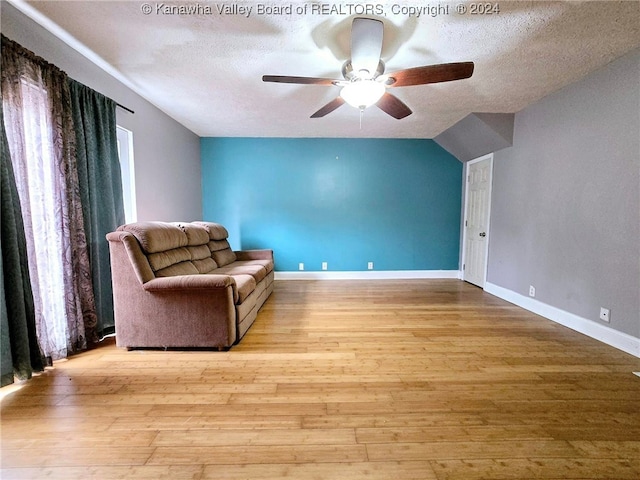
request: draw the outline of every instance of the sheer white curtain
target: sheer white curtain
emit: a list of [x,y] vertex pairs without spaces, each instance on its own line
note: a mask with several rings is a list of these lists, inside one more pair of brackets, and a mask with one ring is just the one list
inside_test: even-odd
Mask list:
[[18,174],[21,180],[17,184],[23,210],[31,213],[25,217],[25,228],[30,261],[29,266],[35,305],[37,333],[46,356],[56,360],[67,356],[67,341],[64,298],[64,271],[62,259],[59,253],[63,248],[61,233],[57,228],[58,216],[56,211],[61,203],[61,194],[55,170],[52,119],[48,107],[47,91],[24,78],[21,82],[22,104],[21,113],[24,130],[24,161]]

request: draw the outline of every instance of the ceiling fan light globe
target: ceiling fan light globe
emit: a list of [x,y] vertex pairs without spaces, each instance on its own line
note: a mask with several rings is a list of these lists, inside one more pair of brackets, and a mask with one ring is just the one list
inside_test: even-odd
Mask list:
[[385,94],[385,85],[374,80],[362,80],[352,82],[342,88],[340,95],[349,105],[359,109],[364,109],[378,102],[378,100]]

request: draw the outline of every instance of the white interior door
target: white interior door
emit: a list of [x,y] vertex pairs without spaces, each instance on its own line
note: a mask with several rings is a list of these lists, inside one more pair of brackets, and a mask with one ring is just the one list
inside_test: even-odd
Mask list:
[[480,287],[484,287],[486,276],[491,193],[493,154],[467,162],[467,176],[465,202],[464,255],[463,260],[463,279]]

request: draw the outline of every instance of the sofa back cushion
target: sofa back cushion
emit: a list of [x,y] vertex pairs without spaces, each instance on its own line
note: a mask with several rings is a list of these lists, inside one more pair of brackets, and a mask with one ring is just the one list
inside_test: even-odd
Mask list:
[[187,235],[188,243],[187,249],[189,250],[191,262],[196,269],[198,273],[210,273],[218,267],[217,263],[214,260],[208,247],[209,235],[206,229],[202,226],[190,223],[176,223]]
[[217,266],[222,267],[236,261],[237,257],[231,248],[228,242],[228,232],[225,227],[220,224],[209,222],[194,222],[191,224],[203,227],[208,233],[209,239],[208,246],[211,256],[217,265]]
[[165,275],[158,275],[158,273],[167,268],[175,266],[183,263],[188,264],[191,260],[191,256],[189,250],[185,247],[180,247],[171,249],[161,252],[152,253],[146,254],[152,269],[156,274],[156,276],[167,276]]
[[121,226],[118,230],[124,230],[134,235],[138,241],[144,253],[149,254],[161,252],[177,248],[188,246],[188,238],[184,231],[177,225],[163,222],[150,222],[139,222]]
[[189,247],[190,252],[193,265],[195,266],[199,273],[210,273],[214,270],[218,268],[217,263],[213,260],[212,256],[207,244],[202,245]]
[[211,240],[208,245],[212,258],[214,259],[218,266],[225,266],[234,262],[237,258],[235,253],[231,249],[229,244],[227,240]]
[[214,260],[208,247],[209,234],[203,227],[186,223],[140,222],[126,225],[119,228],[134,235],[138,241],[156,277],[161,277],[205,273],[209,273],[218,267]]

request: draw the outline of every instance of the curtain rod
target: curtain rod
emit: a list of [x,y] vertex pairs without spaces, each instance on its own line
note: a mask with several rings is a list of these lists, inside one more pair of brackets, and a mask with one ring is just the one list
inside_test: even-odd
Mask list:
[[121,108],[126,111],[132,114],[135,114],[135,112],[129,108],[120,104],[116,102],[116,106]]

